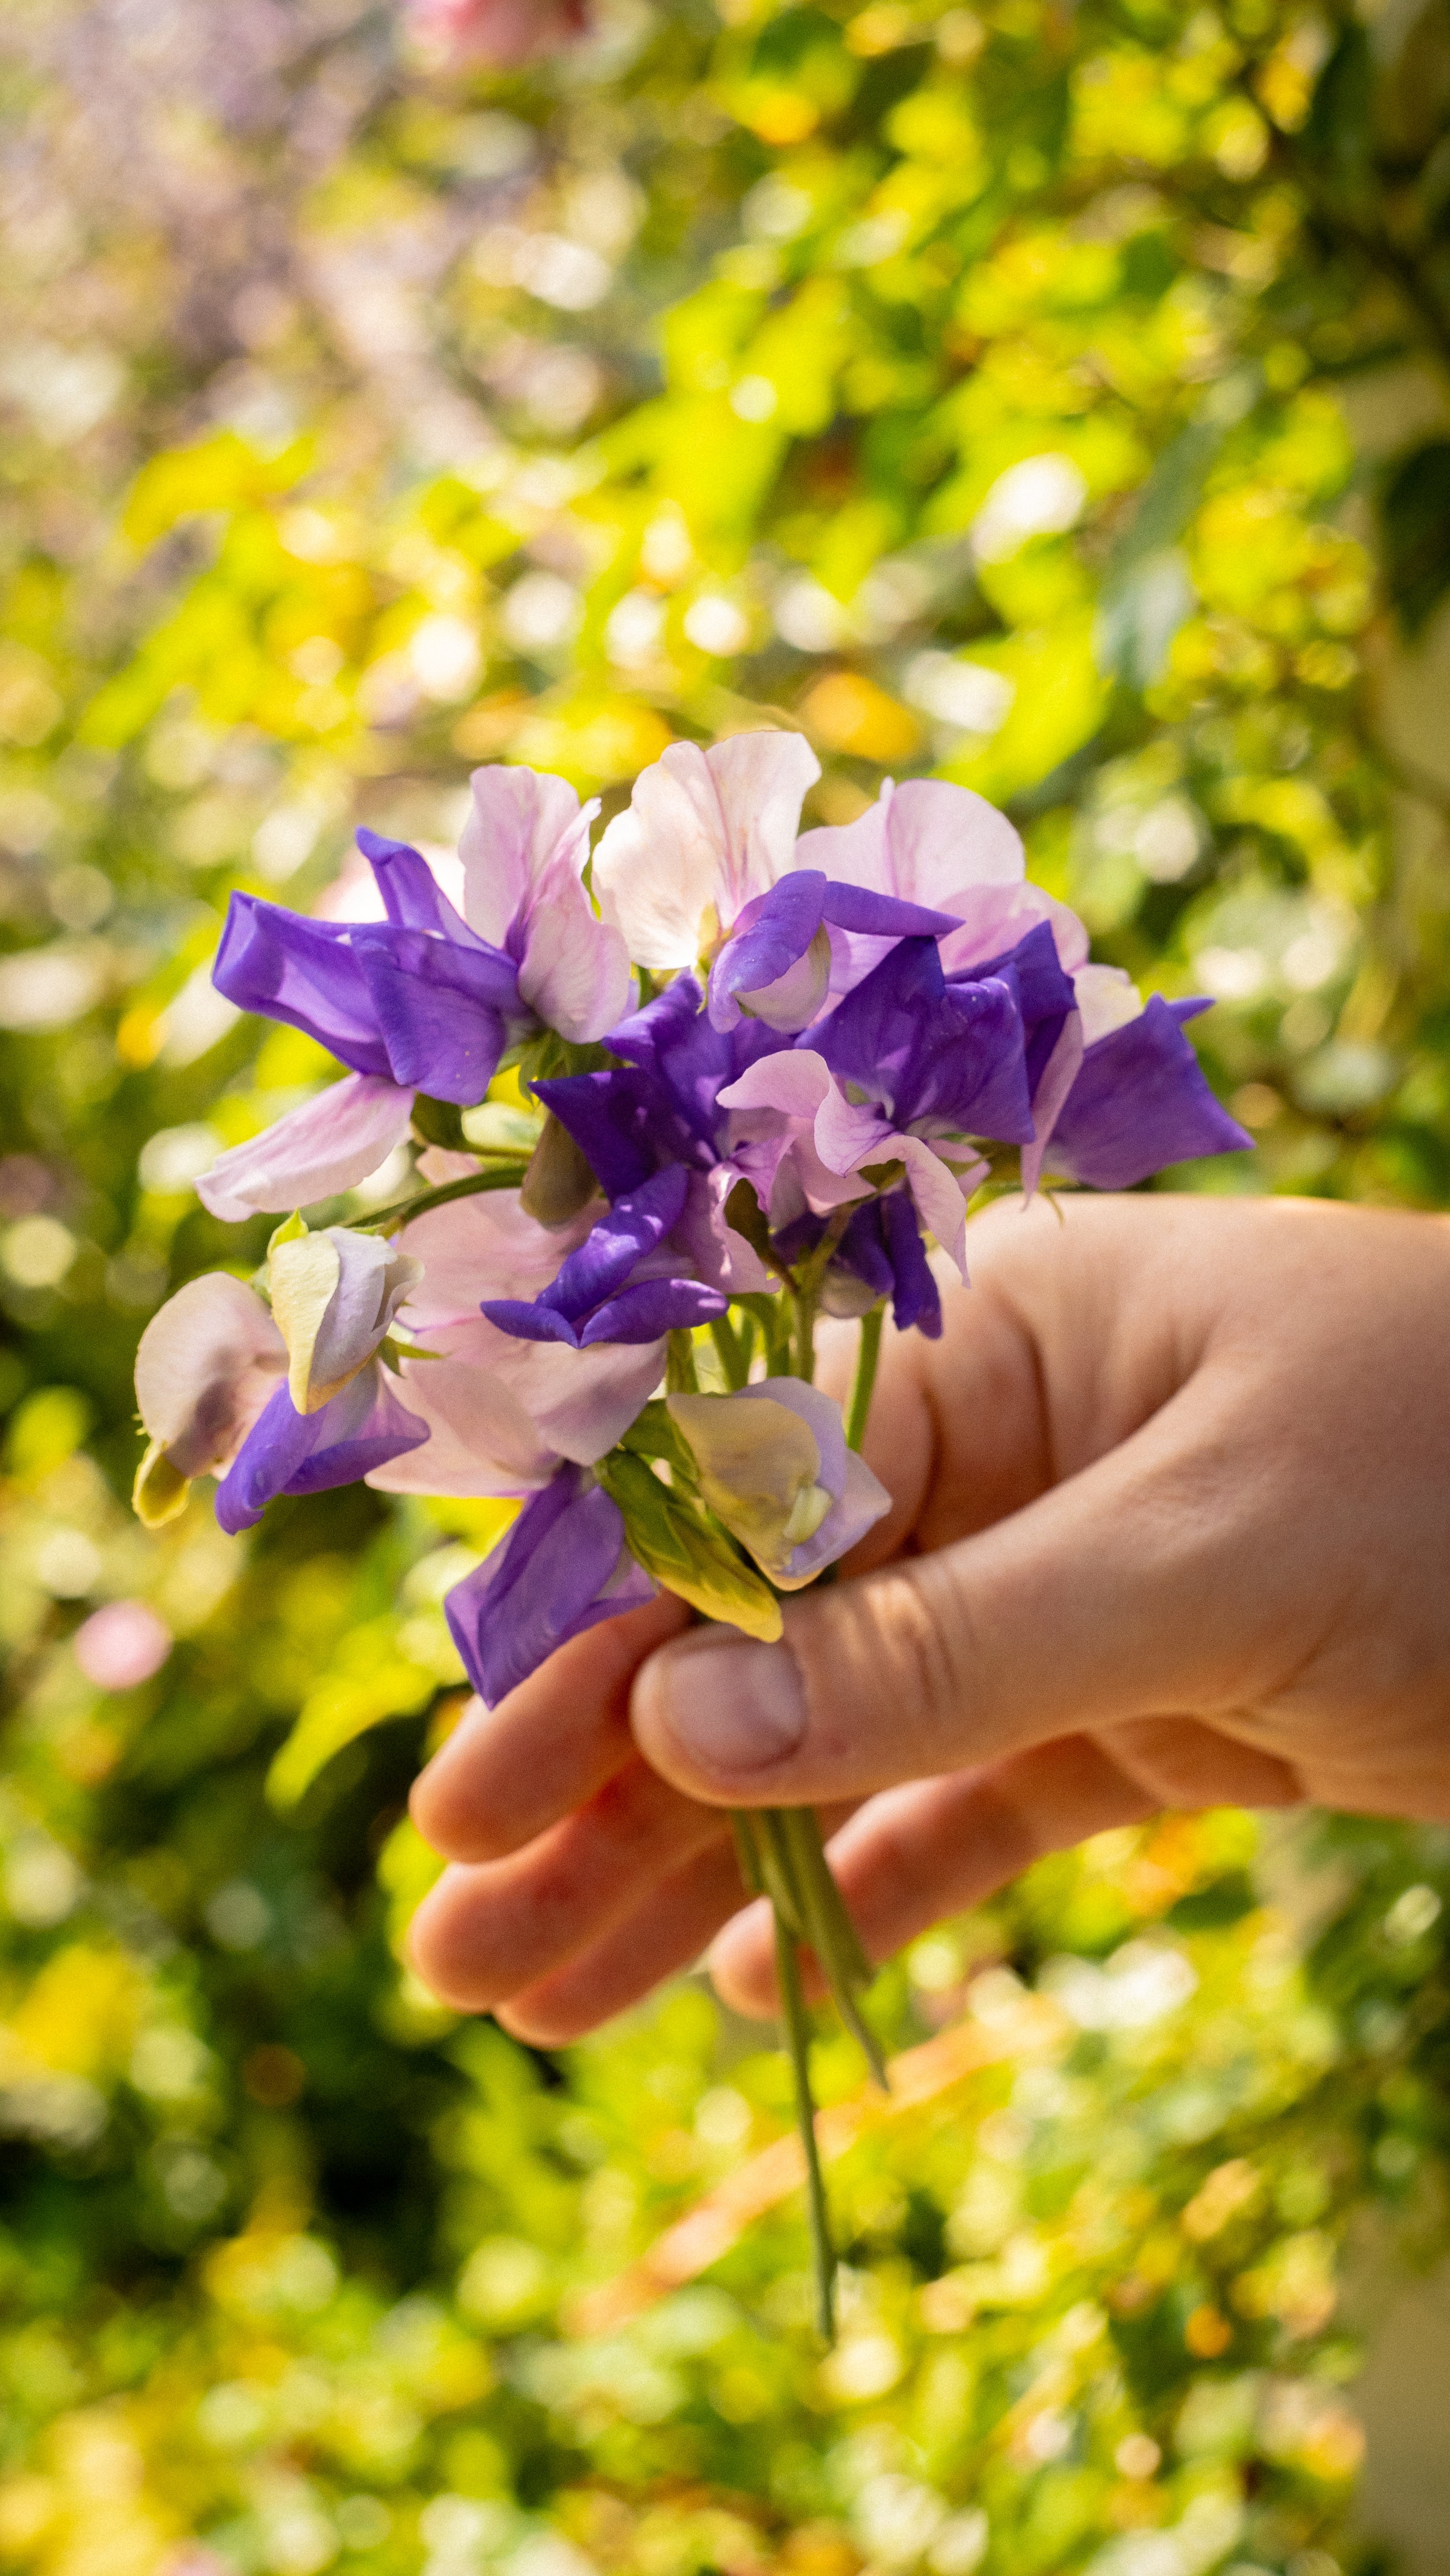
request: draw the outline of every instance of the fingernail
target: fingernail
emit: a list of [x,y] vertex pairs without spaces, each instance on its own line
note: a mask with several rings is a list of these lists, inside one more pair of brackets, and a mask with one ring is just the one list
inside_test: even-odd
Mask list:
[[667,1723],[679,1747],[704,1768],[729,1775],[777,1764],[799,1748],[807,1726],[804,1697],[796,1660],[785,1646],[740,1640],[666,1658],[664,1679]]

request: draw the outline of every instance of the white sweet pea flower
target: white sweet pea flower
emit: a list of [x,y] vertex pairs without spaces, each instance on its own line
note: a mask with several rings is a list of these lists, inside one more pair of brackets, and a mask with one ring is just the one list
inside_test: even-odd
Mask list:
[[819,764],[802,735],[758,731],[730,737],[707,750],[687,742],[674,743],[636,781],[630,807],[607,827],[595,855],[593,878],[605,919],[619,928],[636,963],[658,973],[693,969],[731,929],[747,901],[768,891],[791,866],[802,798],[820,774]]
[[780,1590],[806,1586],[823,1567],[845,1554],[890,1507],[890,1495],[847,1444],[840,1409],[823,1391],[794,1378],[774,1378],[725,1396],[674,1394],[667,1398],[669,1412],[695,1458],[703,1499]]
[[320,1410],[370,1363],[408,1293],[420,1283],[424,1266],[415,1258],[396,1251],[382,1238],[335,1227],[273,1240],[267,1275],[275,1323],[287,1347],[289,1392],[296,1411],[303,1416]]

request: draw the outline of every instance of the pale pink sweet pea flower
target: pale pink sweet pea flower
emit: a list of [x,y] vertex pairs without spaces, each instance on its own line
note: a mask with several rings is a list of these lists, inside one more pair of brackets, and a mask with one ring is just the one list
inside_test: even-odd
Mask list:
[[601,1343],[586,1349],[526,1341],[501,1331],[478,1311],[486,1297],[533,1298],[552,1282],[565,1258],[588,1234],[598,1206],[587,1207],[566,1228],[544,1228],[523,1209],[515,1190],[480,1194],[428,1212],[401,1231],[396,1246],[422,1264],[423,1277],[409,1293],[400,1318],[434,1360],[402,1361],[409,1406],[431,1425],[429,1444],[374,1471],[367,1480],[383,1491],[509,1493],[535,1489],[547,1482],[561,1458],[590,1465],[617,1441],[660,1382],[667,1346]]
[[[1062,968],[1069,973],[1086,963],[1089,943],[1085,928],[1069,908],[1026,879],[1022,840],[1006,816],[974,792],[941,780],[915,779],[899,786],[885,781],[877,802],[849,825],[817,828],[800,836],[792,864],[822,870],[830,879],[894,896],[958,918],[964,927],[939,942],[943,972],[949,976],[1010,950],[1038,921],[1050,920]],[[891,942],[838,932],[833,938],[832,992],[848,990],[878,963]]]
[[517,962],[520,995],[545,1025],[576,1044],[599,1039],[626,1011],[630,997],[629,958],[621,931],[596,916],[581,878],[599,799],[583,805],[565,780],[520,767],[490,766],[471,774],[472,808],[459,841],[463,873],[463,915],[471,929]]
[[590,31],[588,0],[409,0],[408,16],[411,27],[424,44],[454,62],[477,61],[507,69],[581,41]]
[[145,1525],[159,1526],[183,1509],[189,1481],[202,1474],[223,1475],[288,1369],[287,1347],[265,1305],[240,1281],[225,1273],[210,1273],[187,1284],[149,1321],[138,1348],[135,1378],[138,1407],[149,1444],[136,1476],[134,1502]]
[[83,1673],[98,1689],[114,1692],[129,1690],[152,1678],[169,1656],[173,1642],[172,1633],[151,1606],[137,1599],[123,1599],[102,1606],[84,1622],[71,1639],[72,1649]]
[[689,742],[674,743],[636,779],[630,807],[608,825],[595,854],[593,880],[605,920],[620,929],[634,962],[658,973],[692,969],[730,932],[748,901],[769,891],[794,864],[818,864],[794,858],[801,801],[821,769],[803,736],[778,731],[734,735],[706,750]]
[[768,1214],[775,1227],[797,1212],[794,1195],[817,1215],[872,1194],[874,1184],[861,1176],[865,1167],[899,1161],[922,1221],[966,1279],[964,1207],[989,1168],[970,1148],[953,1139],[940,1145],[896,1130],[875,1103],[852,1104],[820,1053],[799,1047],[759,1059],[718,1097],[731,1111],[772,1113],[775,1123],[752,1149],[742,1148],[735,1157],[745,1175],[769,1177]]
[[279,1213],[317,1203],[352,1188],[375,1172],[408,1134],[414,1095],[384,1079],[352,1072],[257,1136],[223,1152],[196,1181],[197,1194],[210,1213],[226,1222],[240,1222],[259,1211]]

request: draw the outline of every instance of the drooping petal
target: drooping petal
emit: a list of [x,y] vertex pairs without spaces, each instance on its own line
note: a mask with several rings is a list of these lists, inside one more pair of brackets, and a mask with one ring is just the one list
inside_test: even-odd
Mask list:
[[445,1614],[468,1675],[486,1705],[495,1706],[564,1643],[601,1621],[653,1598],[657,1587],[626,1552],[621,1511],[600,1486],[585,1483],[578,1468],[566,1467],[527,1506],[511,1530],[484,1562],[445,1597]]
[[1057,1123],[1050,1159],[1054,1168],[1099,1189],[1125,1189],[1176,1162],[1251,1148],[1252,1140],[1215,1098],[1180,1024],[1210,1005],[1204,1000],[1168,1003],[1155,994],[1140,1014],[1090,1046]]
[[138,1407],[150,1444],[137,1476],[136,1508],[149,1525],[171,1518],[183,1506],[187,1482],[200,1474],[223,1474],[286,1372],[286,1346],[264,1303],[239,1280],[220,1272],[190,1281],[153,1316],[140,1339],[135,1372]]
[[253,1426],[216,1495],[216,1517],[229,1535],[257,1523],[270,1500],[282,1494],[305,1495],[355,1482],[404,1452],[421,1446],[428,1438],[428,1425],[406,1409],[388,1373],[376,1365],[351,1380],[327,1405],[307,1416],[298,1413],[285,1386],[279,1387]]
[[240,1222],[259,1211],[278,1212],[303,1208],[355,1186],[375,1172],[407,1134],[414,1094],[386,1079],[351,1073],[247,1142],[224,1151],[194,1185],[209,1213],[227,1222]]
[[544,1436],[498,1368],[476,1357],[477,1337],[472,1326],[455,1326],[429,1335],[427,1360],[403,1360],[400,1370],[407,1406],[429,1428],[427,1444],[370,1471],[366,1481],[377,1490],[466,1497],[521,1495],[541,1488],[552,1475],[561,1454]]
[[237,1008],[282,1021],[306,1032],[356,1072],[387,1080],[398,1080],[379,1026],[375,1004],[354,947],[355,924],[312,920],[246,894],[233,893],[213,971],[213,983]]
[[[831,1312],[844,1309],[845,1300],[831,1301],[831,1282],[839,1270],[860,1281],[872,1304],[889,1295],[892,1300],[892,1319],[898,1331],[916,1328],[929,1338],[939,1338],[942,1328],[941,1296],[924,1247],[914,1200],[908,1190],[899,1186],[866,1203],[853,1215],[842,1236],[827,1275],[826,1302]],[[847,1311],[862,1311],[862,1301],[858,1298]]]
[[821,771],[802,735],[752,732],[731,737],[706,751],[691,743],[674,743],[636,781],[630,808],[608,826],[595,855],[594,882],[606,919],[620,929],[634,961],[656,971],[692,967],[721,928],[728,931],[751,896],[766,892],[790,865],[802,797]]
[[642,1258],[654,1251],[682,1213],[687,1189],[687,1173],[677,1166],[662,1170],[599,1218],[582,1244],[563,1263],[554,1281],[540,1294],[539,1304],[577,1322],[623,1285]]

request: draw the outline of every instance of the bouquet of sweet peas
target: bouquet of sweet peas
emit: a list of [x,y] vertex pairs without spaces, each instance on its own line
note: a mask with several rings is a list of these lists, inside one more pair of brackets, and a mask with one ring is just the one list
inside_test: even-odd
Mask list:
[[[967,790],[935,780],[891,786],[852,824],[798,833],[801,804],[819,769],[801,736],[761,731],[667,749],[590,851],[595,815],[563,780],[505,766],[479,770],[456,865],[446,872],[406,845],[360,833],[378,895],[369,920],[310,919],[247,894],[234,895],[213,978],[234,1004],[308,1031],[348,1070],[262,1135],[220,1155],[197,1189],[220,1219],[282,1214],[257,1277],[212,1272],[180,1289],[142,1336],[136,1386],[147,1439],[135,1504],[150,1525],[180,1510],[192,1477],[217,1476],[216,1515],[230,1532],[255,1524],[269,1501],[362,1479],[381,1491],[520,1499],[507,1537],[446,1599],[449,1624],[473,1686],[493,1706],[565,1641],[669,1588],[702,1614],[771,1641],[782,1633],[781,1598],[822,1576],[889,1507],[860,1453],[883,1322],[936,1335],[944,1264],[964,1277],[967,1204],[988,1184],[1130,1186],[1169,1163],[1248,1143],[1209,1090],[1181,1025],[1204,1004],[1140,998],[1121,971],[1091,963],[1077,917],[1027,879],[1009,820]],[[832,2266],[813,2138],[798,1948],[810,1947],[843,2014],[882,2073],[860,2000],[869,1976],[810,1813],[782,1809],[737,1819],[742,1881],[774,1902],[782,2000],[795,2065],[827,2330]],[[410,1193],[349,1223],[310,1227],[301,1211],[335,1201],[412,1142]],[[861,1318],[855,1386],[846,1412],[812,1381],[820,1315]],[[533,1123],[488,1097],[511,1068]]]

